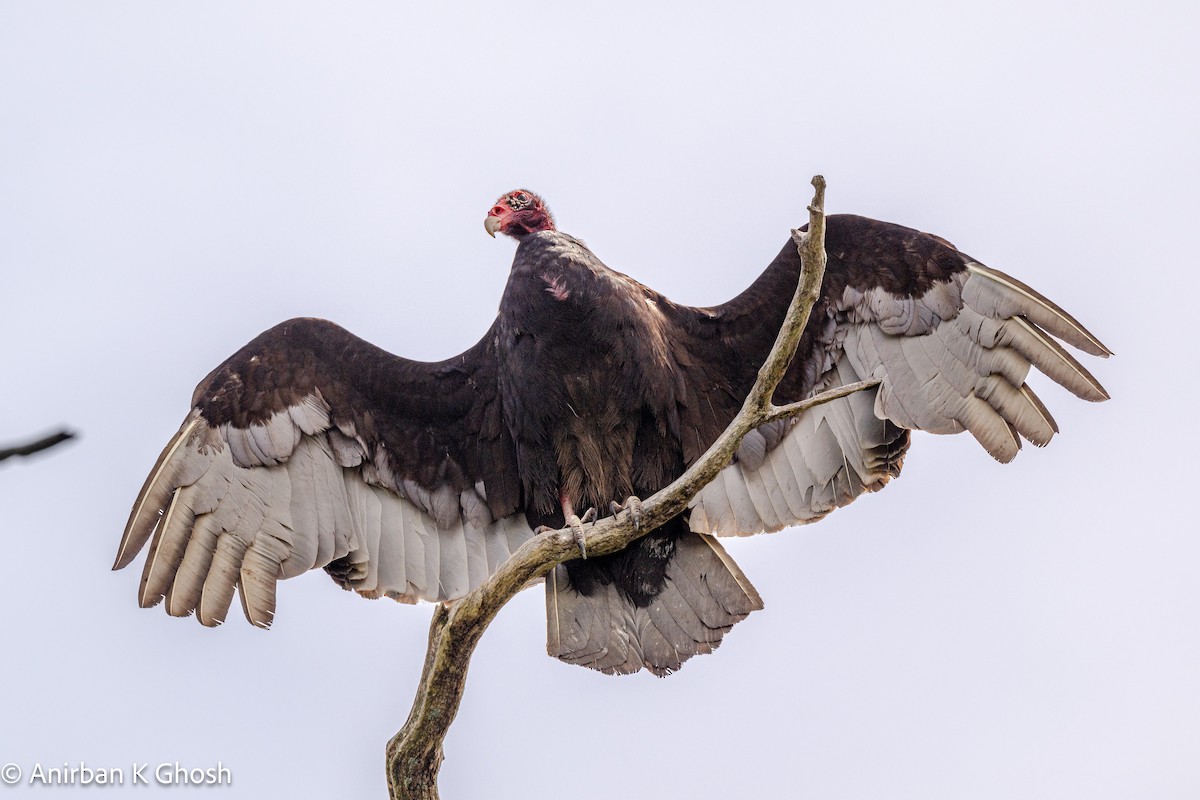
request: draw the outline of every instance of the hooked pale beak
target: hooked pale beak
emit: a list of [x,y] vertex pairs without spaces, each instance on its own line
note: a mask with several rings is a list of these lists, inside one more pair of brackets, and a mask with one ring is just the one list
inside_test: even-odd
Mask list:
[[486,232],[492,237],[494,238],[497,231],[499,231],[502,225],[502,220],[500,216],[494,216],[490,214],[485,219],[484,224]]

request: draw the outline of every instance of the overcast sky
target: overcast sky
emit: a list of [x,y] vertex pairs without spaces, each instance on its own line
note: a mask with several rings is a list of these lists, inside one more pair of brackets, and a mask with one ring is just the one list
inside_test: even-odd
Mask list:
[[[234,797],[384,797],[383,745],[408,715],[431,609],[358,599],[316,572],[282,584],[274,628],[254,630],[236,612],[216,631],[135,604],[141,567],[108,571],[130,504],[205,373],[259,332],[293,315],[322,316],[409,358],[442,359],[471,346],[491,323],[515,246],[485,236],[481,219],[499,193],[523,185],[545,194],[563,229],[586,240],[602,259],[683,303],[720,303],[748,284],[803,219],[812,173],[828,177],[828,207],[935,231],[985,263],[1016,275],[1072,311],[1118,354],[1088,363],[1114,400],[1090,406],[1043,380],[1033,383],[1063,429],[1052,444],[1000,467],[969,437],[917,436],[900,480],[816,525],[729,544],[767,605],[672,678],[608,677],[546,657],[542,590],[527,591],[504,611],[480,644],[442,772],[443,797],[1177,798],[1200,796],[1200,535],[1195,506],[1197,116],[1195,3],[928,3],[626,4],[456,3],[10,2],[0,4],[1,443],[69,424],[82,438],[40,458],[0,464],[0,763],[121,767],[140,762],[229,767]],[[13,794],[71,794],[83,790],[21,787]]]

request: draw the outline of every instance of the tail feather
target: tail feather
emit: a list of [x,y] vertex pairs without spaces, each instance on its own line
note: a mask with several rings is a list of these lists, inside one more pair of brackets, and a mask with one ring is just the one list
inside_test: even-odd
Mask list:
[[660,677],[672,673],[693,655],[713,652],[733,625],[764,606],[760,597],[741,570],[714,538],[701,534],[687,533],[680,537],[666,571],[664,589],[645,607],[638,607],[613,582],[595,584],[590,595],[583,595],[572,585],[566,568],[560,565],[547,579],[548,653],[553,657],[610,674],[629,674],[645,668]]

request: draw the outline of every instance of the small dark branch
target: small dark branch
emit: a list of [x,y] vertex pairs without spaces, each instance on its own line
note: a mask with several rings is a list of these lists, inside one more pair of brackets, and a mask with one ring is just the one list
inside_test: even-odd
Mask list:
[[16,456],[28,456],[53,447],[76,436],[74,432],[62,430],[53,434],[29,443],[0,449],[0,461]]
[[[501,608],[532,581],[545,575],[556,566],[579,555],[571,530],[559,530],[536,536],[517,550],[488,580],[460,600],[434,610],[424,670],[408,722],[387,745],[386,756],[389,789],[392,800],[438,800],[436,781],[443,754],[442,744],[461,702],[469,663],[478,641]],[[796,415],[811,407],[875,385],[878,381],[866,381],[826,392],[812,398],[780,408],[769,402],[793,357],[812,308],[818,298],[825,268],[823,203],[825,183],[819,175],[813,179],[814,193],[808,232],[792,231],[803,261],[800,279],[783,327],[740,412],[704,455],[674,482],[642,503],[641,527],[635,531],[630,514],[607,518],[586,529],[585,542],[589,556],[614,553],[683,512],[692,498],[731,461],[746,433],[767,422]]]

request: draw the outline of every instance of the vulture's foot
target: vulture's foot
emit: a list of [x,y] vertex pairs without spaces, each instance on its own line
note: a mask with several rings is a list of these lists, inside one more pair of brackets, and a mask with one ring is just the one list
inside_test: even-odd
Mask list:
[[610,507],[613,516],[616,517],[623,511],[628,510],[632,518],[635,532],[640,532],[641,528],[642,512],[642,502],[638,497],[630,495],[623,504],[611,500]]
[[597,514],[596,510],[593,506],[585,512],[582,517],[578,517],[572,514],[567,517],[566,524],[572,531],[574,541],[578,547],[582,558],[586,559],[587,555],[583,524],[593,522],[596,518]]
[[[587,555],[584,529],[583,525],[594,521],[596,517],[596,508],[591,508],[581,517],[571,513],[565,515],[564,528],[569,528],[572,533],[572,537],[580,552],[581,558],[586,559]],[[540,525],[534,531],[535,535],[557,530],[547,525]]]

